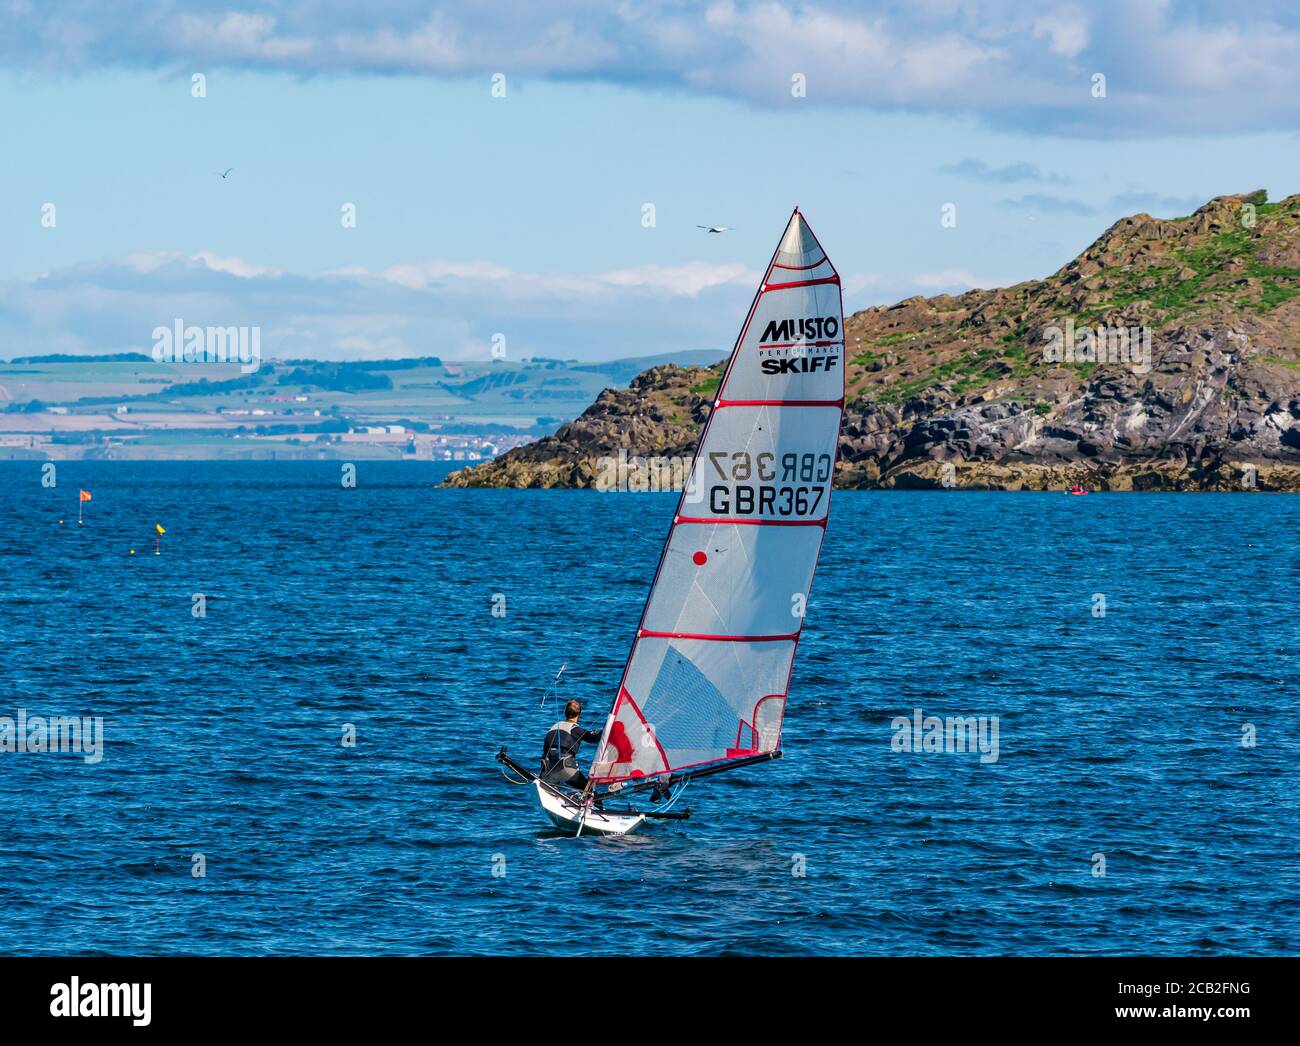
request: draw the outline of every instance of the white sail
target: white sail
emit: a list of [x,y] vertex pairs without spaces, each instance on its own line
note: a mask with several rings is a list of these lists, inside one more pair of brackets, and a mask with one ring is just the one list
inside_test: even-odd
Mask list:
[[843,318],[839,278],[802,215],[795,210],[770,263],[722,379],[668,537],[621,684],[589,776],[605,784],[751,758],[778,750],[793,662],[827,518],[844,394]]

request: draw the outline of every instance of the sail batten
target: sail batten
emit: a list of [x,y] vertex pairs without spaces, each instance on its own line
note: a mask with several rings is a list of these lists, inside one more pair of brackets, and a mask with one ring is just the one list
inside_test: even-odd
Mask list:
[[620,685],[589,775],[593,782],[606,784],[735,762],[739,765],[778,751],[794,659],[826,525],[844,397],[844,339],[839,277],[800,212],[794,211],[757,290],[718,389],[674,516]]

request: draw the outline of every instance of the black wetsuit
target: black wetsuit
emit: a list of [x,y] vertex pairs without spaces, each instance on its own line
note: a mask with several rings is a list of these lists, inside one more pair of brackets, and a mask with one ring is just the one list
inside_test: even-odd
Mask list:
[[589,780],[577,766],[577,754],[582,742],[594,743],[600,741],[601,731],[588,730],[570,721],[564,721],[554,725],[545,736],[542,758],[542,776],[546,781],[579,789],[585,788]]

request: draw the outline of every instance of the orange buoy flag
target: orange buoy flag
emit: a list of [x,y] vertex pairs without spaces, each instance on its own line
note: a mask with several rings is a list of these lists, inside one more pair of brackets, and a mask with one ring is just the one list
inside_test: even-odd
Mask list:
[[90,492],[86,490],[80,490],[79,495],[80,501],[87,502],[92,500],[92,496]]

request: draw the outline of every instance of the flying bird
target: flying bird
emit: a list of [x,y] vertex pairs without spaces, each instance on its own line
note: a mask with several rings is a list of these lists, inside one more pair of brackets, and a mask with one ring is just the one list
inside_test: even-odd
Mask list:
[[224,180],[227,179],[228,175],[233,171],[233,167],[228,168],[223,172],[218,172],[220,177]]
[[732,231],[732,227],[718,226],[712,226],[698,225],[695,227],[702,229],[711,234],[720,234],[728,231]]

